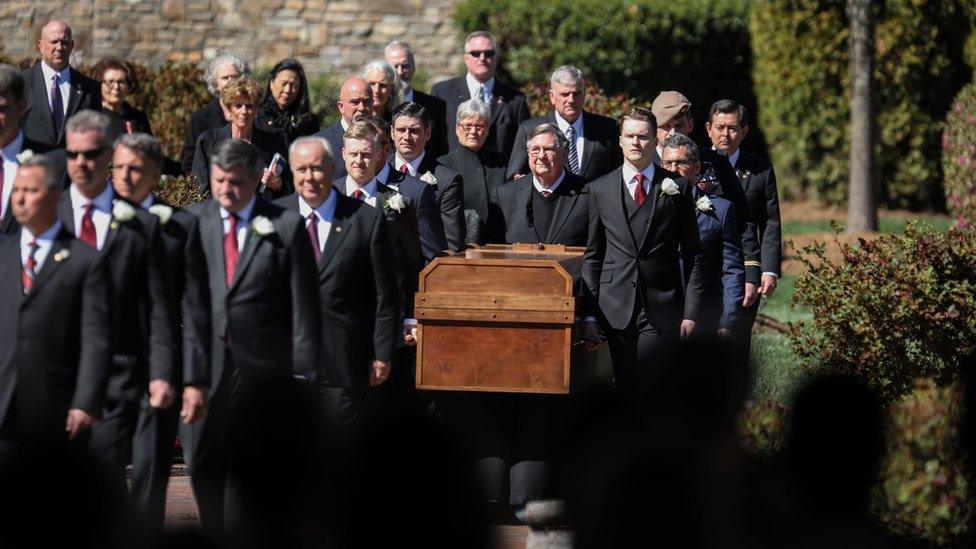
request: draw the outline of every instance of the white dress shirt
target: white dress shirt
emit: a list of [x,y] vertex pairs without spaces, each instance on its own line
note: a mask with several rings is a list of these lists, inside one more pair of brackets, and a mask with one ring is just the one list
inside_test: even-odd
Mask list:
[[376,196],[378,182],[376,177],[361,188],[350,175],[346,176],[345,188],[347,196],[351,197],[357,188],[363,191],[363,200],[371,206],[376,207]]
[[[237,226],[236,226],[238,250],[242,252],[246,240],[253,210],[256,200],[255,194],[243,209],[236,213],[237,218]],[[219,210],[222,220],[223,234],[226,235],[229,229],[230,223],[229,218],[232,213],[220,206]]]
[[[493,77],[483,84],[476,79],[470,74],[470,73],[466,73],[466,81],[470,94],[471,98],[480,98],[486,103],[490,105],[495,81],[495,78]],[[479,97],[479,92],[483,85],[484,89],[484,95]]]
[[[624,161],[622,168],[624,182],[627,190],[631,197],[635,199],[636,188],[637,184],[635,177],[638,171],[629,161]],[[645,177],[643,184],[645,191],[645,197],[650,197],[650,190],[655,170],[655,166],[653,162],[644,169],[640,171]]]
[[408,162],[404,159],[402,157],[399,152],[396,153],[394,159],[395,169],[402,172],[401,168],[405,163],[408,167],[408,174],[414,177],[419,177],[418,173],[418,169],[426,154],[426,151],[422,151],[420,155],[413,160]]
[[15,137],[7,146],[0,149],[0,167],[3,171],[3,184],[2,195],[0,195],[0,218],[6,215],[9,205],[9,199],[11,195],[15,178],[19,164],[16,155],[20,153],[24,142],[24,135],[22,131],[18,131],[18,133]]
[[566,174],[565,168],[563,171],[554,183],[548,188],[547,188],[537,179],[535,175],[532,176],[533,183],[535,190],[541,194],[546,191],[553,193],[555,192],[564,179]]
[[34,270],[35,274],[39,273],[50,250],[53,244],[53,241],[61,230],[62,224],[60,220],[56,219],[52,226],[38,236],[33,235],[27,228],[22,228],[20,241],[22,265],[25,270],[31,249],[30,242],[35,242],[38,246],[37,250],[34,254],[36,265]]
[[75,233],[80,239],[83,218],[87,204],[93,204],[92,219],[96,234],[96,249],[101,250],[104,245],[112,218],[114,195],[114,190],[111,184],[107,184],[102,192],[92,200],[85,197],[77,190],[73,183],[69,189],[69,194],[72,208]]
[[319,250],[320,254],[324,249],[332,225],[337,203],[336,193],[333,188],[324,202],[316,208],[312,208],[299,194],[298,198],[299,214],[305,219],[306,229],[308,226],[308,217],[313,211],[318,219],[317,226]]
[[49,112],[52,104],[51,83],[56,73],[59,78],[59,86],[61,93],[63,108],[65,116],[67,115],[68,106],[71,89],[71,77],[70,66],[60,71],[56,71],[52,68],[42,61],[41,64],[42,71],[45,81],[45,88],[48,99]]
[[572,126],[576,134],[575,145],[577,153],[578,166],[583,170],[583,158],[584,138],[583,115],[581,112],[575,122],[571,124],[560,116],[559,112],[555,112],[556,124],[565,136],[569,127]]

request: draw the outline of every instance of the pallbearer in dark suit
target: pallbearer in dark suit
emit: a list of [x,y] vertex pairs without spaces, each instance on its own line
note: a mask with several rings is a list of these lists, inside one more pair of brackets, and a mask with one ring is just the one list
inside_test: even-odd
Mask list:
[[[489,135],[485,146],[507,158],[511,155],[518,126],[530,117],[525,96],[519,90],[497,81],[495,73],[500,57],[500,52],[492,35],[484,31],[477,31],[468,35],[465,41],[465,52],[462,57],[467,69],[466,75],[450,79],[436,84],[431,91],[432,95],[444,101],[446,105],[446,127],[450,128],[456,124],[456,114],[458,106],[465,101],[476,98],[484,100],[491,108],[491,118]],[[453,150],[459,146],[456,136],[446,131],[449,149]]]
[[239,408],[241,393],[259,390],[263,380],[278,377],[299,376],[313,380],[319,365],[320,314],[314,255],[304,222],[297,214],[261,200],[255,195],[262,172],[254,146],[236,139],[220,143],[212,154],[210,167],[212,200],[189,208],[197,216],[210,289],[211,360],[208,413],[202,422],[194,425],[191,442],[192,481],[203,528],[218,539],[238,531],[248,503],[240,497],[240,480],[232,467],[232,457],[226,452],[227,422]]
[[61,185],[55,160],[36,155],[23,161],[18,170],[11,201],[15,216],[22,227],[15,235],[0,240],[0,415],[0,460],[28,444],[59,445],[71,440],[85,441],[93,420],[101,415],[105,381],[110,359],[110,337],[108,282],[104,266],[98,253],[73,237],[56,217]]
[[355,430],[360,422],[362,406],[368,387],[381,384],[389,377],[398,333],[398,296],[392,253],[383,212],[332,189],[333,156],[327,141],[316,136],[297,139],[291,146],[289,164],[292,170],[297,193],[275,203],[304,217],[317,264],[318,282],[322,319],[322,361],[318,366],[318,380],[329,415],[341,425]]
[[714,192],[716,184],[701,177],[701,162],[697,145],[685,135],[677,134],[667,138],[664,144],[661,166],[682,176],[695,183],[693,195],[701,242],[706,264],[705,287],[702,306],[695,330],[697,335],[729,337],[737,329],[744,311],[742,304],[745,280],[745,272],[741,238],[732,203]]
[[42,28],[38,44],[42,59],[23,73],[26,85],[27,108],[22,117],[21,124],[27,136],[33,141],[43,144],[46,149],[65,148],[64,122],[79,111],[87,109],[101,110],[100,85],[69,66],[70,56],[74,46],[71,28],[64,21],[53,19]]
[[465,245],[465,223],[463,209],[463,190],[461,177],[458,173],[427,153],[425,147],[431,136],[431,123],[426,109],[417,103],[404,103],[395,109],[392,115],[391,138],[396,151],[392,162],[395,169],[399,172],[408,174],[434,186],[436,190],[435,195],[444,230],[446,243],[451,251],[460,251]]
[[[704,263],[692,201],[692,187],[686,179],[652,164],[656,141],[654,115],[646,109],[636,108],[622,120],[620,143],[625,161],[621,168],[589,184],[589,229],[587,250],[584,258],[583,275],[590,310],[605,330],[613,363],[617,388],[622,398],[632,404],[639,403],[653,381],[653,373],[666,365],[668,346],[678,338],[691,336],[698,318],[704,287]],[[601,339],[596,319],[588,317],[583,336],[594,344]],[[688,269],[687,284],[683,283],[679,265],[682,260]]]
[[529,174],[529,159],[524,151],[527,135],[542,123],[555,123],[569,141],[569,156],[566,169],[589,182],[612,171],[621,164],[622,158],[618,144],[619,130],[616,122],[609,118],[583,111],[586,83],[580,70],[570,65],[562,65],[554,71],[550,80],[549,98],[554,110],[545,116],[525,121],[519,127],[507,172],[507,178],[511,179]]
[[[342,85],[339,92],[339,98],[336,105],[341,118],[327,128],[313,135],[326,139],[337,153],[342,150],[344,133],[354,121],[370,113],[373,100],[372,91],[368,83],[363,78],[356,77],[346,80]],[[346,168],[344,163],[338,162],[335,170],[334,179],[343,178],[346,174]]]
[[430,119],[431,137],[425,148],[429,156],[437,158],[447,152],[447,137],[446,132],[451,130],[445,126],[446,110],[446,103],[441,99],[414,89],[413,82],[416,71],[416,61],[411,45],[398,39],[387,45],[384,51],[385,60],[394,67],[400,82],[400,88],[399,92],[403,102],[415,102],[423,106],[427,111]]
[[[163,270],[171,289],[173,302],[180,304],[182,332],[174,351],[178,365],[171,379],[155,379],[150,382],[149,391],[142,394],[133,444],[131,492],[134,502],[144,515],[153,534],[162,534],[167,487],[182,399],[185,419],[190,424],[202,415],[202,388],[209,359],[209,337],[206,268],[195,217],[183,210],[164,203],[152,195],[152,190],[159,181],[165,158],[157,140],[148,134],[132,133],[121,136],[115,146],[113,156],[113,187],[120,197],[155,215],[159,221],[165,260]],[[187,394],[186,400],[180,398],[181,392]]]

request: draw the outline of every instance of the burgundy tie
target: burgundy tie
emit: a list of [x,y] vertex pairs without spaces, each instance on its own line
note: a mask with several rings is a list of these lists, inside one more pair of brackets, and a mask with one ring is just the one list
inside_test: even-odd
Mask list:
[[228,289],[233,282],[236,266],[238,262],[240,252],[238,247],[237,228],[237,216],[231,213],[228,218],[228,223],[229,227],[227,232],[224,237],[225,278]]
[[89,203],[85,205],[85,211],[81,221],[80,240],[92,247],[97,249],[97,240],[95,227],[92,219],[93,209],[93,203]]
[[320,260],[321,254],[321,248],[318,231],[318,217],[314,211],[309,213],[308,218],[308,224],[307,228],[311,242],[316,263]]
[[352,193],[351,197],[354,199],[359,200],[363,200],[364,192],[360,189],[355,189]]
[[634,176],[637,183],[635,190],[634,198],[636,203],[638,207],[642,206],[646,198],[646,192],[644,188],[643,184],[645,177],[643,173],[638,173]]
[[31,241],[29,244],[30,250],[25,266],[22,272],[23,293],[29,293],[32,288],[37,266],[35,255],[40,246],[35,241]]
[[409,174],[409,165],[405,163],[404,162],[399,169],[400,172],[407,174]]
[[546,191],[542,191],[541,194],[543,198],[548,199],[552,194],[552,192],[548,190],[544,190]]
[[60,81],[59,77],[56,73],[53,78],[50,90],[51,100],[51,111],[52,121],[56,136],[61,134],[61,131],[64,124],[64,106],[63,99],[59,85]]

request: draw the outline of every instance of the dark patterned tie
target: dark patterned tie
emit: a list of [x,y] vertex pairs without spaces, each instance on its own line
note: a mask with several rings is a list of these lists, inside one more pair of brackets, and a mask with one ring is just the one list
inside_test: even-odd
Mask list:
[[31,241],[28,245],[30,249],[22,274],[23,291],[26,294],[30,292],[33,286],[33,282],[36,274],[36,269],[37,265],[35,255],[40,246],[35,241]]
[[319,238],[318,223],[318,217],[314,211],[309,213],[307,218],[308,222],[307,228],[311,242],[316,263],[320,260],[321,254],[321,246]]
[[60,135],[64,121],[64,106],[63,99],[60,88],[60,80],[57,74],[53,78],[50,92],[51,98],[51,115],[56,137]]
[[577,138],[575,130],[573,126],[569,126],[566,132],[566,136],[569,142],[569,164],[571,172],[576,175],[580,175],[580,169],[577,145]]

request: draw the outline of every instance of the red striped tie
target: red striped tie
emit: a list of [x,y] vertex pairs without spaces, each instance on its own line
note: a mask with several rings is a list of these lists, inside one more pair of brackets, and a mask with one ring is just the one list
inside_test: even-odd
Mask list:
[[29,244],[30,250],[24,267],[22,271],[22,277],[23,289],[25,294],[30,292],[33,286],[33,282],[35,277],[37,265],[35,255],[40,246],[35,241],[31,241]]

